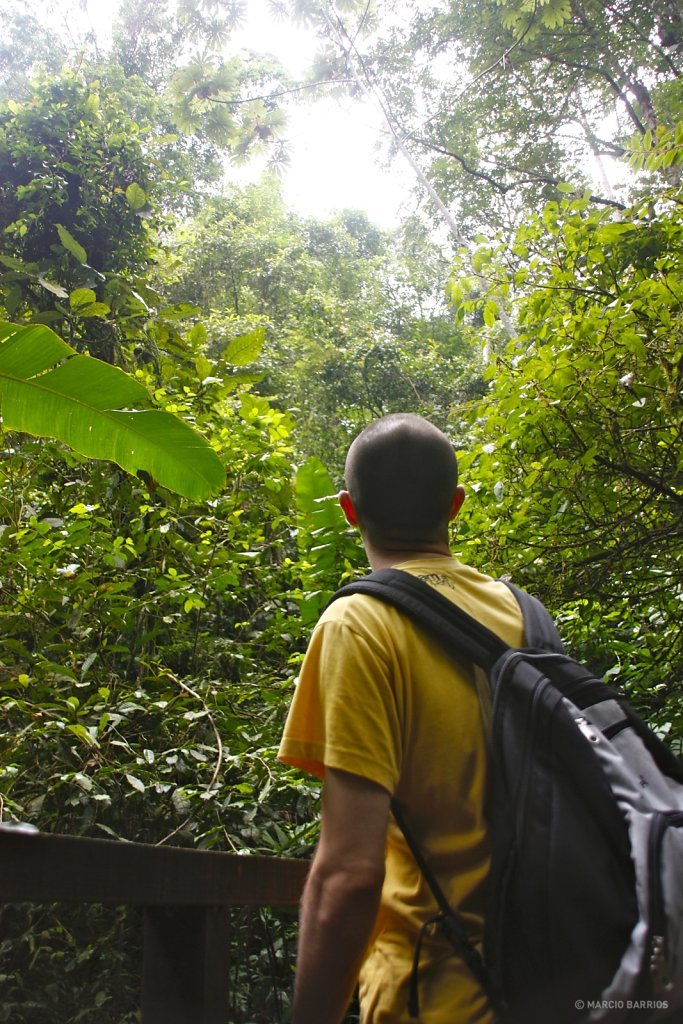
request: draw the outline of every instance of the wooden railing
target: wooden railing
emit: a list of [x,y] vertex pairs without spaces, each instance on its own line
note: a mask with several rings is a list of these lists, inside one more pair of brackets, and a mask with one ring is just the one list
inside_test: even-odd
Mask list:
[[144,907],[143,962],[141,984],[142,1024],[226,1024],[229,1004],[230,907],[296,904],[299,900],[308,867],[307,862],[292,859],[237,855],[23,831],[0,827],[0,902],[48,902],[122,904]]

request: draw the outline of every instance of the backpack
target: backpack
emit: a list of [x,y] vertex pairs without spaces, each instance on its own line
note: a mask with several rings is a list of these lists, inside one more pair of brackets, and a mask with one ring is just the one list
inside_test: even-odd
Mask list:
[[[439,906],[438,921],[458,953],[482,982],[503,1024],[610,1024],[683,1020],[683,766],[617,693],[564,653],[551,618],[540,602],[509,584],[523,612],[526,649],[510,649],[501,639],[422,580],[400,570],[382,569],[337,591],[332,600],[354,593],[370,594],[404,611],[456,657],[482,667],[489,677],[491,699],[489,792],[487,805],[492,855],[488,886],[483,959],[468,938],[463,922],[449,905],[411,831],[404,810],[392,802],[392,810]],[[409,1007],[412,1016],[418,1016],[419,936]]]

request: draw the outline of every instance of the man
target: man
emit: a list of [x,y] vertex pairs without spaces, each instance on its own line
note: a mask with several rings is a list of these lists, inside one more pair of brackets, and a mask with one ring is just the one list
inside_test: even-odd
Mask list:
[[[409,824],[450,901],[465,919],[472,940],[481,943],[483,891],[489,861],[483,807],[486,778],[486,741],[471,666],[458,664],[399,611],[367,595],[355,594],[337,600],[325,611],[312,635],[282,740],[279,758],[323,778],[321,835],[303,897],[292,1024],[340,1024],[359,976],[362,1024],[404,1024],[411,1020],[407,1006],[415,948],[421,928],[437,911],[432,895],[389,811],[392,795],[402,806]],[[348,523],[358,527],[372,569],[393,566],[421,577],[514,646],[523,642],[522,618],[514,598],[506,587],[451,557],[447,530],[464,502],[453,448],[441,430],[418,416],[397,413],[373,423],[356,438],[348,453],[345,470],[347,488],[338,497]],[[426,929],[419,962],[419,1020],[424,1024],[491,1024],[493,1017],[483,990],[437,928]]]

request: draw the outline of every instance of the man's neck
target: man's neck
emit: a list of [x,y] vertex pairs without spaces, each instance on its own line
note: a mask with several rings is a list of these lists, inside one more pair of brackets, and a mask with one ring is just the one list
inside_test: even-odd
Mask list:
[[436,542],[413,547],[408,545],[392,544],[374,545],[368,539],[364,537],[364,545],[368,559],[373,570],[390,567],[405,562],[450,557],[451,553],[447,542]]

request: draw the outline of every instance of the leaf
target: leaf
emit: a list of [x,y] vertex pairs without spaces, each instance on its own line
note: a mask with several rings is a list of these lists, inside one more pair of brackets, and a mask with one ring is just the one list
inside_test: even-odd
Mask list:
[[77,310],[81,307],[88,306],[96,301],[96,294],[92,289],[84,288],[78,288],[69,294],[69,302],[72,310]]
[[71,724],[66,726],[66,729],[89,746],[99,746],[97,740],[93,738],[85,727],[81,723]]
[[144,782],[135,776],[131,774],[126,774],[125,777],[127,781],[131,787],[139,792],[145,792],[145,786]]
[[260,356],[265,342],[265,330],[260,327],[244,335],[233,338],[223,352],[223,358],[234,366],[243,366],[252,362]]
[[91,652],[85,659],[82,666],[81,671],[81,679],[83,679],[86,674],[93,664],[98,657],[98,652]]
[[483,312],[483,316],[484,322],[487,327],[491,327],[495,322],[498,311],[498,304],[492,300],[488,300],[485,305]]
[[44,276],[40,275],[39,274],[38,279],[39,284],[47,290],[58,297],[64,299],[68,298],[68,292],[62,287],[46,280]]
[[210,377],[212,375],[213,365],[209,359],[202,355],[200,355],[195,360],[195,369],[200,380]]
[[336,557],[336,539],[344,533],[346,522],[338,503],[336,489],[328,472],[320,460],[313,455],[297,471],[295,481],[295,500],[298,512],[299,540],[300,549],[307,550],[312,560],[318,565],[325,561],[326,553],[331,552],[333,562]]
[[85,249],[75,240],[71,234],[63,225],[57,224],[57,229],[61,243],[81,264],[87,264],[87,255]]
[[105,303],[99,302],[95,302],[83,308],[78,310],[78,315],[84,318],[91,317],[100,317],[104,318],[111,312],[110,307]]
[[297,507],[301,512],[310,514],[320,509],[320,501],[336,493],[334,485],[326,468],[317,457],[312,456],[297,470],[295,482],[295,495]]
[[127,188],[125,193],[128,204],[135,211],[141,210],[146,206],[148,199],[147,194],[138,183],[132,183]]
[[159,484],[190,499],[200,501],[219,492],[225,484],[225,472],[217,455],[203,438],[179,418],[153,406],[151,397],[144,386],[118,368],[88,356],[80,355],[48,328],[41,325],[19,326],[0,322],[0,412],[7,427],[37,436],[56,438],[86,457],[113,461],[131,474],[143,471]]
[[633,232],[635,229],[633,224],[628,222],[614,222],[601,226],[596,234],[600,242],[610,242],[615,241],[620,237],[625,234]]

